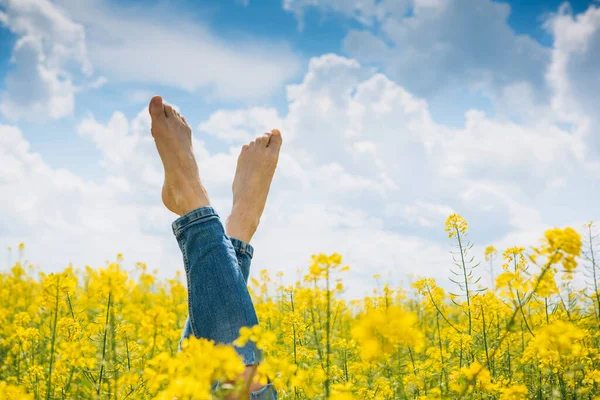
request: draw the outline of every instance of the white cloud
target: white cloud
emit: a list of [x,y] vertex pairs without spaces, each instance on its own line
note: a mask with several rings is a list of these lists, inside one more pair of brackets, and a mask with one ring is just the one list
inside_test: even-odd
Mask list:
[[1,15],[1,22],[14,33],[20,36],[31,36],[40,40],[48,65],[52,67],[62,67],[66,62],[74,61],[79,65],[83,73],[89,74],[93,71],[86,54],[85,33],[83,26],[70,19],[64,11],[48,0],[1,0],[4,11]]
[[116,111],[106,125],[97,122],[92,115],[87,116],[78,126],[78,133],[85,137],[89,137],[103,153],[104,157],[101,163],[110,173],[130,179],[139,180],[146,185],[160,185],[162,181],[162,172],[160,164],[154,156],[154,141],[151,135],[148,135],[149,129],[149,124],[146,110],[142,110],[134,120],[130,123],[124,114]]
[[[431,257],[438,261],[444,259],[444,245],[428,242],[426,238],[443,228],[443,223],[448,214],[455,211],[479,218],[473,223],[478,232],[486,233],[484,240],[507,241],[521,239],[517,244],[532,245],[550,224],[559,224],[569,217],[567,212],[558,217],[538,210],[534,198],[546,189],[554,191],[582,170],[587,160],[582,152],[583,143],[576,136],[549,123],[533,122],[527,125],[491,119],[481,112],[471,111],[466,115],[467,124],[464,129],[452,129],[433,122],[426,102],[415,97],[383,75],[374,74],[354,61],[330,55],[312,59],[304,81],[288,88],[289,113],[281,119],[286,140],[285,151],[292,156],[308,178],[303,186],[282,188],[276,179],[267,213],[269,217],[257,239],[258,247],[268,247],[271,240],[292,259],[314,249],[332,248],[347,255],[357,274],[365,277],[375,264],[368,260],[367,249],[378,252],[374,257],[396,259],[378,242],[385,239],[393,247],[403,248],[402,243],[413,240],[424,248],[431,247]],[[267,266],[283,263],[277,255],[262,255],[257,260]],[[237,120],[242,111],[219,111],[219,120]],[[410,237],[413,225],[428,230],[415,237]],[[422,270],[443,279],[446,270]],[[406,266],[392,275],[397,278],[410,271]],[[545,192],[551,198],[561,198],[560,193]],[[343,225],[346,220],[352,220],[355,228]],[[585,184],[576,188],[581,193],[587,189]],[[360,238],[360,242],[350,242],[348,237]],[[580,218],[571,212],[571,220]]]
[[384,210],[384,215],[387,217],[399,216],[405,219],[408,223],[415,224],[415,223],[425,227],[441,227],[448,216],[455,213],[451,207],[444,205],[418,201],[413,204],[406,205],[391,203],[387,204]]
[[154,95],[154,93],[149,90],[133,90],[135,91],[128,92],[127,96],[128,98],[131,102],[136,104],[141,103],[143,104],[148,103],[149,99],[151,99]]
[[[353,1],[337,0],[283,0],[283,8],[288,11],[293,13],[298,17],[301,30],[304,25],[303,17],[306,9],[310,7],[318,7],[323,9],[328,12],[340,12],[346,17],[355,19],[364,24],[371,25],[375,19],[381,19],[385,6],[391,5],[392,1],[384,0],[381,5],[375,0],[357,0]],[[405,0],[398,0],[393,2],[398,5],[405,6]]]
[[[510,238],[532,239],[535,227],[538,236],[553,219],[532,200],[539,187],[560,198],[563,187],[571,191],[569,179],[580,172],[586,157],[578,157],[576,140],[557,128],[519,125],[495,121],[482,113],[470,111],[465,129],[454,129],[433,123],[425,101],[412,95],[397,84],[351,60],[331,55],[313,59],[303,81],[288,88],[289,112],[282,117],[273,109],[218,110],[199,126],[221,141],[234,145],[226,152],[211,152],[198,139],[194,142],[202,178],[217,209],[225,216],[231,201],[230,187],[241,141],[279,124],[284,136],[284,151],[261,226],[254,242],[256,248],[255,269],[284,269],[291,275],[312,253],[339,251],[353,268],[353,279],[368,279],[374,271],[391,271],[390,279],[397,281],[418,270],[420,275],[432,275],[444,280],[448,243],[439,241],[447,214],[455,211],[477,218],[473,225],[481,232],[492,225],[495,232],[482,239],[502,242],[504,233]],[[77,132],[93,141],[102,152],[107,178],[102,184],[91,183],[69,172],[49,168],[38,155],[31,154],[17,129],[7,127],[2,149],[10,172],[0,182],[2,192],[23,194],[27,201],[4,198],[2,224],[20,226],[19,236],[36,238],[31,245],[49,249],[39,238],[52,234],[70,244],[86,236],[95,247],[85,245],[73,257],[97,259],[121,251],[135,260],[146,260],[170,267],[178,264],[178,253],[169,226],[173,217],[160,206],[161,167],[149,129],[149,117],[145,108],[131,120],[118,111],[106,122],[98,122],[91,114],[81,121]],[[362,295],[365,285],[350,288],[352,295]],[[556,189],[559,167],[564,173],[564,183]],[[3,243],[18,236],[13,232],[2,237]],[[148,253],[144,240],[156,247]],[[51,243],[70,255],[63,244]],[[520,143],[518,151],[510,151],[515,142]],[[539,133],[547,129],[556,129],[548,135]]]
[[447,96],[468,96],[468,88],[495,92],[503,86],[524,81],[533,82],[537,90],[543,86],[543,72],[550,55],[547,49],[528,36],[518,35],[512,30],[507,21],[510,11],[509,4],[488,0],[449,1],[429,0],[400,1],[392,0],[382,1],[366,0],[356,1],[284,0],[284,8],[301,17],[306,9],[316,7],[327,12],[336,12],[354,19],[364,25],[364,29],[350,29],[344,41],[344,49],[353,57],[362,62],[372,62],[380,65],[388,76],[413,93],[430,98],[447,92]]
[[[230,140],[228,120],[248,132],[280,122],[285,135],[286,145],[261,228],[255,242],[257,250],[255,268],[285,269],[291,275],[314,252],[343,252],[348,262],[356,265],[354,277],[372,275],[370,268],[376,260],[379,266],[399,260],[398,248],[406,248],[416,252],[401,259],[414,265],[425,257],[416,249],[438,247],[418,238],[382,229],[385,221],[367,208],[353,203],[354,196],[381,198],[396,189],[382,176],[385,166],[379,162],[377,138],[364,139],[364,131],[351,134],[356,144],[347,149],[339,142],[335,148],[343,153],[338,162],[319,151],[313,165],[302,155],[323,144],[290,132],[301,132],[296,125],[320,106],[306,103],[312,92],[322,90],[322,99],[332,105],[330,111],[349,113],[361,104],[352,98],[347,102],[348,110],[339,109],[340,98],[353,91],[340,82],[329,82],[327,69],[343,74],[357,86],[368,74],[348,59],[328,57],[313,60],[305,82],[290,89],[294,99],[289,107],[295,111],[283,118],[271,111],[252,109],[228,112],[240,118],[228,119],[225,111],[217,112],[203,124],[219,138]],[[12,133],[13,140],[1,147],[6,153],[3,158],[19,160],[7,170],[29,170],[28,174],[10,174],[17,183],[2,182],[0,190],[15,193],[23,191],[32,202],[12,200],[2,208],[2,223],[12,223],[23,228],[18,236],[10,233],[0,236],[3,244],[23,237],[34,250],[30,257],[51,264],[62,261],[60,254],[68,254],[80,263],[98,260],[122,250],[127,257],[173,266],[179,255],[170,231],[171,216],[160,205],[161,166],[153,146],[146,109],[130,120],[117,111],[107,122],[99,122],[90,114],[79,123],[78,132],[93,141],[103,154],[103,164],[108,177],[102,185],[88,182],[74,175],[48,167],[39,156],[30,153],[20,133]],[[198,140],[195,145],[202,177],[217,208],[225,216],[231,200],[230,187],[240,144],[238,140],[230,152],[209,153]],[[344,138],[346,125],[331,125],[330,130],[314,132],[316,138]],[[67,243],[79,243],[83,236],[95,246],[84,244],[78,251],[68,252]],[[39,241],[51,231],[65,243]],[[41,255],[51,242],[57,253],[42,259]],[[373,176],[357,173],[360,165],[379,173]],[[394,278],[400,279],[407,270],[391,268]],[[373,100],[374,107],[390,113],[395,111]],[[368,104],[367,90],[362,89],[355,92]],[[149,237],[154,250],[148,253],[143,244]],[[356,286],[353,293],[359,296],[364,288]],[[18,222],[21,218],[31,220],[28,225]],[[415,105],[406,99],[408,109]],[[277,251],[270,250],[277,242]]]
[[563,130],[550,123],[542,123],[534,125],[520,125],[515,123],[490,120],[483,112],[471,110],[465,114],[466,126],[440,139],[440,148],[433,151],[439,155],[438,161],[444,165],[444,174],[471,177],[478,177],[483,173],[488,177],[507,178],[517,173],[521,174],[521,179],[532,178],[553,179],[584,160],[584,142],[570,131]]
[[86,52],[85,34],[83,26],[72,21],[64,12],[48,0],[2,0],[0,4],[4,9],[0,14],[0,22],[19,38],[15,45],[11,61],[13,65],[6,77],[6,86],[0,102],[0,111],[9,120],[50,118],[55,119],[70,115],[74,109],[74,97],[78,89],[73,80],[81,77],[85,79],[91,76],[92,68]]
[[[5,89],[0,98],[0,111],[8,121],[56,119],[72,115],[74,111],[76,94],[83,90],[100,88],[110,80],[114,83],[133,82],[174,87],[191,92],[202,90],[207,98],[232,99],[246,99],[266,98],[278,90],[284,82],[295,76],[299,72],[300,60],[287,43],[240,35],[237,41],[223,39],[203,26],[172,11],[147,7],[134,9],[98,0],[84,2],[68,0],[1,0],[0,23],[18,37],[11,60],[12,66],[6,77]],[[92,77],[94,70],[106,76]]]
[[[556,97],[564,97],[561,109],[582,117],[560,126],[547,106],[536,99],[534,82],[513,76],[497,95],[523,109],[520,123],[472,109],[465,113],[465,127],[457,128],[440,124],[426,99],[371,68],[362,66],[357,60],[328,54],[311,59],[302,81],[287,87],[287,112],[283,115],[268,106],[214,111],[196,130],[197,138],[210,134],[206,141],[217,141],[226,150],[216,151],[197,139],[194,143],[202,178],[216,207],[224,218],[231,201],[231,183],[241,143],[276,127],[284,133],[284,149],[261,226],[253,243],[257,249],[253,269],[286,270],[291,277],[308,263],[311,253],[336,251],[342,253],[354,272],[349,276],[350,296],[363,295],[373,273],[389,271],[394,284],[408,274],[435,276],[444,283],[451,260],[442,224],[449,213],[459,212],[469,219],[476,247],[473,254],[480,257],[482,245],[533,245],[547,227],[596,218],[598,189],[590,183],[599,161],[589,150],[589,124],[581,122],[590,112],[555,88]],[[147,109],[131,117],[117,111],[105,122],[90,114],[77,125],[80,136],[90,139],[102,153],[106,179],[100,183],[88,181],[71,172],[52,168],[30,150],[17,127],[0,126],[0,156],[5,167],[0,173],[0,192],[16,194],[0,198],[0,225],[10,227],[0,234],[0,244],[7,245],[27,240],[35,261],[65,265],[65,254],[80,262],[99,261],[122,250],[128,259],[148,261],[168,272],[180,264],[180,256],[169,226],[174,217],[160,206],[161,167],[149,129]],[[416,17],[426,22],[401,21],[406,24],[429,24],[441,15],[450,15],[453,2],[416,1]],[[562,79],[570,92],[586,79],[565,68],[547,79]],[[507,9],[485,3],[482,9],[490,24]],[[374,22],[390,19],[392,12],[367,14],[366,7],[360,11]],[[592,17],[558,15],[573,23],[591,24]],[[587,48],[595,43],[596,30],[588,28]],[[465,47],[460,34],[455,49]],[[567,24],[566,32],[580,29]],[[482,60],[474,60],[472,65],[484,65]],[[504,27],[492,26],[502,35]],[[509,107],[504,114],[511,115],[515,110]]]
[[562,119],[576,124],[579,129],[579,136],[587,136],[591,147],[590,152],[597,154],[597,149],[600,144],[598,126],[600,119],[597,115],[597,105],[600,101],[600,79],[597,72],[600,64],[600,7],[592,5],[583,13],[574,16],[569,6],[565,3],[558,12],[548,20],[545,26],[554,37],[554,47],[552,53],[552,60],[547,72],[546,77],[554,92],[552,99],[552,109]]
[[85,25],[89,56],[95,68],[113,82],[134,82],[173,87],[192,92],[200,90],[214,97],[225,99],[247,99],[265,98],[277,91],[284,82],[292,78],[299,72],[300,59],[285,42],[251,36],[247,33],[241,34],[238,40],[226,40],[208,29],[204,23],[191,20],[177,4],[170,4],[166,7],[148,5],[127,7],[101,0],[81,2],[77,0],[58,0],[73,17]]
[[277,109],[254,107],[249,109],[232,111],[219,110],[213,113],[208,120],[202,123],[198,127],[198,131],[212,135],[225,142],[237,144],[246,143],[278,126],[281,126],[282,122],[277,114]]
[[98,184],[83,179],[67,170],[51,168],[38,154],[32,153],[18,128],[4,125],[0,127],[0,159],[9,161],[7,172],[0,177],[0,191],[6,195],[0,196],[0,224],[3,228],[0,234],[0,241],[7,246],[25,240],[30,248],[28,255],[30,260],[52,270],[66,266],[70,260],[82,266],[87,262],[98,263],[115,255],[114,250],[139,254],[143,251],[148,251],[148,255],[166,263],[174,260],[164,257],[164,247],[148,245],[160,241],[151,228],[142,224],[147,216],[160,215],[164,222],[169,220],[168,213],[153,205],[145,207],[132,201],[122,178],[108,178],[104,183]]

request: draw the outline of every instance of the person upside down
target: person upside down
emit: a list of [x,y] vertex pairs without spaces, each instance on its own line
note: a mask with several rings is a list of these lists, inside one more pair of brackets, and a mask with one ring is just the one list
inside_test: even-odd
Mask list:
[[[224,226],[211,204],[206,190],[202,184],[192,145],[192,130],[184,118],[158,95],[150,100],[151,132],[164,167],[165,177],[162,192],[162,199],[165,206],[179,216],[171,225],[183,256],[188,288],[188,316],[181,339],[192,336],[230,345],[239,335],[240,328],[258,325],[256,312],[247,288],[247,282],[254,249],[249,243],[257,230],[277,164],[282,141],[281,133],[275,129],[243,146],[238,159],[233,185],[233,206]],[[247,367],[240,377],[248,389],[244,398],[257,399],[277,399],[277,394],[271,383],[264,385],[253,381],[252,377],[261,357],[261,353],[251,341],[244,346],[235,348]],[[238,395],[230,399],[243,398]]]

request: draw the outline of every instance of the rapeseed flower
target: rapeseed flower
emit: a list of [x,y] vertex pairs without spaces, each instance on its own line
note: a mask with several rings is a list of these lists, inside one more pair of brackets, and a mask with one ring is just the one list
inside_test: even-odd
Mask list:
[[[451,259],[458,274],[455,290],[450,291],[431,278],[419,278],[408,288],[397,287],[395,282],[386,282],[381,271],[372,271],[375,289],[362,298],[347,299],[344,294],[350,284],[343,279],[349,268],[338,253],[313,255],[306,269],[288,284],[281,272],[273,280],[267,270],[259,271],[250,279],[250,288],[260,325],[243,328],[235,344],[240,346],[252,340],[263,352],[263,359],[253,378],[263,384],[272,382],[281,399],[396,399],[495,398],[503,400],[551,396],[594,398],[600,384],[599,312],[591,290],[574,288],[574,283],[564,278],[577,275],[582,243],[578,233],[571,228],[547,230],[539,247],[528,249],[517,245],[502,251],[502,269],[496,277],[492,263],[499,251],[489,245],[481,256],[489,263],[494,287],[486,290],[478,282],[477,258],[469,253],[468,223],[456,213],[448,218],[445,229],[457,248]],[[119,254],[114,262],[100,268],[67,269],[51,274],[41,273],[24,259],[25,245],[19,246],[20,260],[0,274],[0,399],[112,398],[129,399],[219,399],[244,389],[237,378],[245,367],[232,347],[192,338],[183,342],[179,352],[181,332],[188,313],[186,285],[180,273],[166,280],[140,262],[132,272],[123,267],[124,256]]]

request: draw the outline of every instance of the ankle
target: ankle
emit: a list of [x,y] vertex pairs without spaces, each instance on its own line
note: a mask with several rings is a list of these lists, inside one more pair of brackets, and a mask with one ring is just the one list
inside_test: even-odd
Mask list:
[[226,232],[229,237],[235,238],[243,241],[249,243],[257,229],[259,224],[259,218],[254,217],[243,210],[237,209],[234,207],[226,222]]
[[176,215],[182,216],[192,211],[200,208],[209,206],[211,204],[207,201],[201,201],[197,199],[193,200],[183,200],[177,203],[178,212],[177,210]]
[[181,216],[186,214],[189,212],[202,207],[210,206],[210,202],[207,194],[204,188],[200,184],[197,188],[195,184],[191,186],[181,185],[175,189],[172,185],[165,184],[163,187],[163,202],[171,211]]

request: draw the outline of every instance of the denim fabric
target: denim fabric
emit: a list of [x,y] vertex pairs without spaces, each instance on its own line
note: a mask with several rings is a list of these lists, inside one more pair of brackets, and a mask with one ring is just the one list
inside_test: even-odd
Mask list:
[[[192,211],[178,218],[172,225],[173,230],[183,255],[184,263],[188,286],[188,315],[182,339],[192,335],[213,340],[218,343],[231,344],[239,335],[239,329],[244,326],[252,326],[258,323],[254,307],[246,286],[249,274],[253,250],[251,245],[238,239],[228,237],[218,216],[212,207],[204,207]],[[250,342],[242,347],[235,347],[246,365],[252,365],[260,362],[261,352]],[[261,389],[251,394],[251,399],[262,400],[278,398],[271,383]]]
[[[245,282],[247,285],[250,270],[251,262],[253,255],[254,249],[250,244],[235,238],[230,238],[236,254],[237,262]],[[182,336],[182,340],[188,337],[192,334],[190,323],[190,318],[188,317],[185,324]],[[181,346],[179,349],[181,350]]]
[[253,256],[254,250],[250,244],[235,238],[229,238],[235,250],[238,265],[247,285],[250,270],[251,262]]

